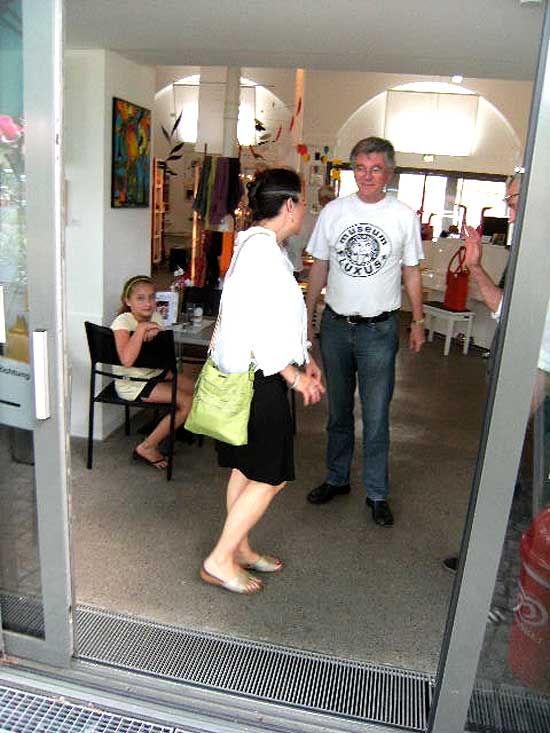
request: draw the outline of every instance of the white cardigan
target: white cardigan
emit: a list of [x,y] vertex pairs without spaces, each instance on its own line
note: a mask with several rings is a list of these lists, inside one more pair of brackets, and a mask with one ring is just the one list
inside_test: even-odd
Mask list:
[[305,304],[301,291],[293,275],[292,265],[285,252],[278,244],[274,232],[263,227],[255,226],[238,234],[231,263],[225,279],[221,302],[221,319],[215,335],[212,356],[214,362],[223,373],[239,373],[247,370],[251,361],[268,376],[279,372],[291,363],[300,365],[307,361],[307,320]]

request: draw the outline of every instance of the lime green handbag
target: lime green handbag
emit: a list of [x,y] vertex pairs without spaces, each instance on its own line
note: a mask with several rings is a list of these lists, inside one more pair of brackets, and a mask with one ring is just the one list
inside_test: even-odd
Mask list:
[[220,371],[209,356],[200,373],[195,386],[192,407],[185,424],[186,429],[195,433],[205,435],[232,445],[246,445],[248,441],[248,423],[253,392],[254,368],[250,365],[248,372],[233,374],[225,374]]

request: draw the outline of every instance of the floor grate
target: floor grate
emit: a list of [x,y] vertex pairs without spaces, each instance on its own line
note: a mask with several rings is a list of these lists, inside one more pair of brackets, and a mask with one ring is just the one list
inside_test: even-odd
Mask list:
[[44,620],[42,602],[38,599],[30,596],[17,594],[5,591],[0,592],[0,608],[2,620],[2,627],[6,630],[21,633],[40,638],[44,638]]
[[61,700],[38,695],[0,686],[0,733],[72,733],[185,733],[180,729],[156,725],[151,723],[69,703]]
[[211,633],[188,630],[109,612],[89,606],[78,606],[76,627],[79,658],[85,660],[252,697],[359,720],[393,725],[415,731],[425,731],[432,697],[433,679],[427,675],[341,659],[320,654],[289,649],[266,643],[240,640]]
[[502,685],[497,686],[490,683],[484,683],[477,686],[473,693],[468,715],[467,730],[473,733],[546,733],[550,730],[550,699],[535,695],[527,690],[509,688]]

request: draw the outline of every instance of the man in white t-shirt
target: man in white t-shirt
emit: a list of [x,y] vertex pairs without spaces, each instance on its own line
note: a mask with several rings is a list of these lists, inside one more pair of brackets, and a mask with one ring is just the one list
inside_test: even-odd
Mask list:
[[395,166],[394,148],[389,141],[374,136],[358,141],[350,156],[358,191],[330,203],[322,210],[306,250],[316,259],[310,272],[307,300],[309,339],[313,337],[313,314],[322,289],[326,284],[326,297],[320,332],[321,346],[328,391],[329,409],[326,481],[308,494],[309,503],[321,504],[350,491],[350,473],[354,444],[354,393],[358,379],[363,421],[363,481],[366,491],[366,501],[378,525],[388,527],[394,523],[388,501],[389,409],[394,387],[396,354],[399,342],[399,315],[402,279],[412,308],[412,317],[409,344],[412,351],[419,352],[425,339],[422,312],[421,279],[418,262],[423,258],[418,217],[411,208],[384,193]]

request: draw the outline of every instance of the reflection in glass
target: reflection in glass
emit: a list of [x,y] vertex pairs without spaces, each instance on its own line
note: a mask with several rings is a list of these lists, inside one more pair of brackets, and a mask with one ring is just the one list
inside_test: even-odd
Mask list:
[[515,733],[548,730],[550,722],[550,315],[548,313],[539,359],[535,391],[532,402],[531,415],[525,438],[522,458],[516,482],[514,495],[478,669],[478,677],[470,711],[469,730]]

